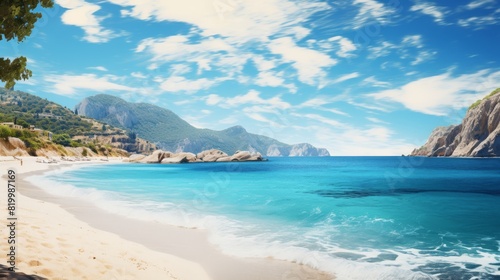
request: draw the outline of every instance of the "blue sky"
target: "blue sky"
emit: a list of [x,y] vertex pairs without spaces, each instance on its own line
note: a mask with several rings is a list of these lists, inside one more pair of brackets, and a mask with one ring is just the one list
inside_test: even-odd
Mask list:
[[170,109],[195,126],[219,130],[235,125],[242,125],[250,132],[266,135],[290,144],[305,142],[328,149],[334,155],[399,155],[423,144],[434,127],[460,123],[470,104],[499,86],[500,5],[498,0],[411,1],[347,0],[333,1],[247,0],[101,0],[55,0],[54,9],[42,10],[43,16],[30,37],[20,44],[2,41],[0,45],[1,54],[8,57],[25,55],[34,74],[31,79],[17,84],[15,89],[29,92],[72,108],[84,97],[101,93],[112,94],[133,102],[146,102]]

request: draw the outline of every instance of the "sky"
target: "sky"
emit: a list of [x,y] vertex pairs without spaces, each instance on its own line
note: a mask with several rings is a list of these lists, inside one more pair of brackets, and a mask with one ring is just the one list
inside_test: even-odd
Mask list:
[[460,123],[469,105],[500,86],[500,67],[498,47],[500,43],[500,0],[409,1],[351,0],[328,1],[304,0],[100,0],[56,0],[53,9],[39,9],[43,16],[38,22],[30,37],[21,43],[0,41],[0,53],[5,57],[26,56],[33,75],[31,79],[17,83],[14,89],[25,91],[72,108],[85,97],[103,93],[114,95],[131,102],[147,102],[169,109],[196,127],[220,130],[239,124],[250,132],[268,136],[290,144],[307,142],[328,149],[332,155],[396,155],[407,154],[424,143],[434,127]]

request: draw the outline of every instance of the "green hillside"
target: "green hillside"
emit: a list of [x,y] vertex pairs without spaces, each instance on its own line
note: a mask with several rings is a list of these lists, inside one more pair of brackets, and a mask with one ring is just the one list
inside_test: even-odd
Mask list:
[[[50,146],[52,144],[58,144],[62,146],[81,147],[86,147],[98,154],[100,148],[105,148],[110,151],[115,148],[122,149],[132,152],[149,152],[156,147],[145,140],[136,137],[136,135],[125,130],[95,120],[87,117],[77,115],[75,111],[71,110],[60,105],[34,95],[19,91],[13,91],[0,88],[0,123],[14,123],[25,129],[10,129],[5,126],[1,127],[1,133],[5,138],[8,136],[19,138],[24,141],[27,147],[30,148],[30,154],[36,154],[36,150]],[[43,133],[34,133],[33,126],[39,131],[43,131]],[[52,133],[52,138],[49,142],[49,132]]]
[[74,112],[57,104],[33,95],[19,91],[12,91],[0,88],[0,122],[14,122],[27,128],[31,125],[41,129],[50,131],[55,134],[67,133],[71,136],[87,134],[97,132],[92,129],[92,123],[84,120],[80,117],[74,114]]
[[279,147],[290,147],[288,145],[268,137],[248,133],[243,127],[237,126],[225,130],[219,131],[195,128],[171,111],[154,105],[143,103],[129,103],[117,97],[103,94],[85,98],[76,108],[79,114],[91,117],[115,126],[125,128],[135,132],[141,137],[155,143],[164,149],[174,151],[179,150],[194,152],[198,152],[209,149],[214,148],[222,150],[228,153],[233,153],[238,150],[255,150],[265,154],[270,145],[275,145]]

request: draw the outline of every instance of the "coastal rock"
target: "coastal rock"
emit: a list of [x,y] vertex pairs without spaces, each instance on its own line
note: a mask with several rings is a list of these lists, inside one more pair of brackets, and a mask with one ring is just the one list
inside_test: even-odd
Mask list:
[[331,156],[327,149],[323,148],[317,148],[307,143],[302,143],[298,144],[284,146],[279,146],[274,144],[269,146],[266,153],[267,156]]
[[317,148],[318,152],[318,156],[330,156],[330,154],[328,150],[324,148]]
[[292,145],[289,155],[290,156],[330,156],[329,152],[325,149],[323,148],[319,149],[314,147],[310,144],[306,143],[300,143],[302,144],[298,144]]
[[165,157],[160,160],[160,163],[165,164],[178,163],[182,163],[197,162],[197,158],[195,154],[191,153],[182,153],[172,154],[170,153],[168,157]]
[[129,162],[150,163],[154,163],[171,164],[182,163],[205,162],[211,162],[252,161],[263,161],[264,159],[261,154],[257,152],[253,153],[246,151],[237,151],[234,155],[230,156],[220,150],[212,149],[201,152],[196,155],[192,153],[180,152],[182,153],[173,153],[168,151],[158,150],[152,154],[147,156],[141,155],[131,155],[128,160]]
[[227,156],[227,155],[217,158],[216,162],[232,162],[236,161],[240,162],[249,161],[263,161],[264,159],[260,153],[259,152],[241,151],[237,151],[234,155],[230,156]]
[[490,95],[469,109],[461,124],[453,126],[436,128],[431,134],[427,142],[421,147],[413,151],[410,155],[419,156],[429,156],[433,157],[440,156],[467,157],[491,157],[500,156],[500,90],[497,89]]
[[0,139],[0,156],[29,156],[28,152],[26,151],[26,147],[23,141],[18,138],[12,137],[7,137],[9,138],[7,140],[3,139],[4,138]]
[[213,162],[217,161],[217,159],[228,156],[227,154],[220,150],[214,149],[209,150],[203,151],[197,154],[197,158],[205,162]]
[[252,156],[250,152],[248,151],[238,151],[231,157],[232,161],[244,161],[250,159]]
[[227,157],[222,157],[217,159],[216,162],[231,162],[232,157],[230,156],[225,156]]
[[268,147],[266,154],[268,156],[278,157],[281,156],[288,156],[290,153],[291,147],[289,146],[279,146],[275,144],[273,144]]
[[166,152],[162,150],[156,150],[150,155],[143,158],[139,160],[139,162],[144,163],[160,163],[165,157],[169,157],[171,154],[170,152]]
[[262,161],[263,159],[261,154],[257,152],[255,153],[251,153],[248,151],[237,151],[235,154],[229,157],[226,157],[220,158],[216,161]]
[[139,162],[147,156],[140,154],[133,154],[129,157],[128,161],[131,162]]

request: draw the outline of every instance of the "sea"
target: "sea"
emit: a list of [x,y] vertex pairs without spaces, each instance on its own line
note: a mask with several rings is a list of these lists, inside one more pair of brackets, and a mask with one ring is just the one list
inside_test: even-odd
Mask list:
[[[41,176],[32,176],[28,180],[55,195],[84,199],[107,211],[140,220],[156,221],[175,226],[206,229],[210,241],[227,254],[242,257],[269,257],[301,263],[333,273],[340,279],[500,279],[500,159],[490,158],[366,157],[296,157],[284,158],[272,157],[265,162],[200,163],[184,164],[122,164],[92,165],[79,168],[55,170]],[[291,275],[282,279],[299,279]]]

